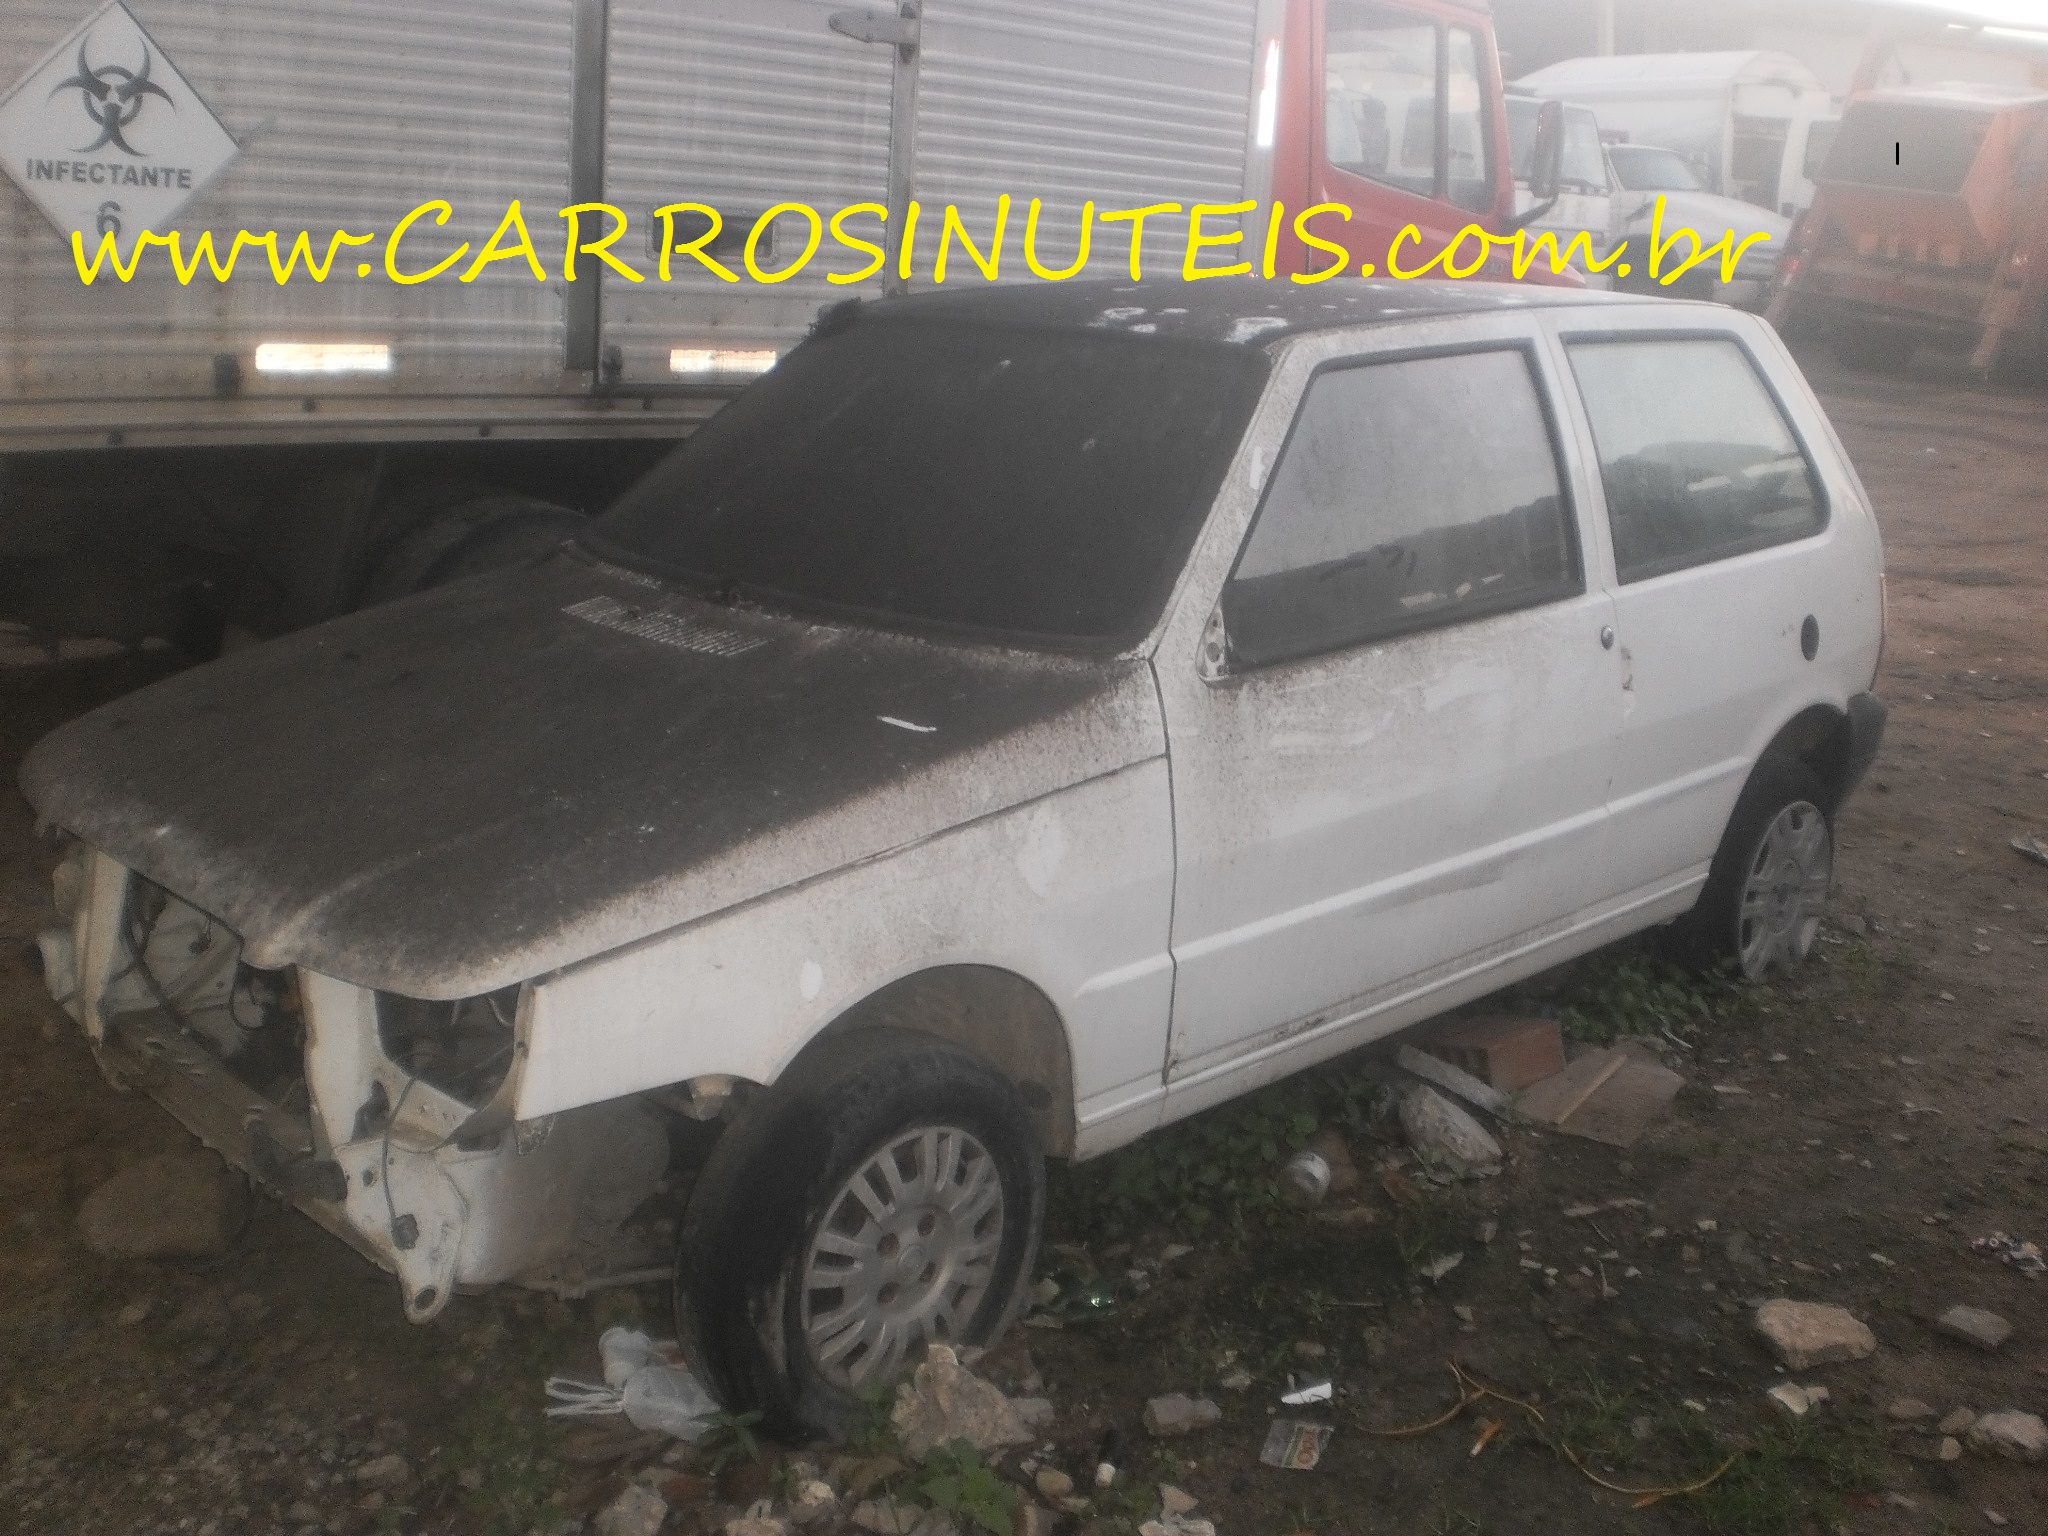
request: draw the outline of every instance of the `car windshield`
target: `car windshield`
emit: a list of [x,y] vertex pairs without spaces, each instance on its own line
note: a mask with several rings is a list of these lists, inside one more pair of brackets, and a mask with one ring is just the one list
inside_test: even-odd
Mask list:
[[585,541],[601,555],[718,591],[876,620],[1100,649],[1140,638],[1157,616],[1261,391],[1268,363],[1255,349],[1102,330],[1053,330],[902,318],[859,318],[809,339],[666,458],[594,525]]
[[1654,192],[1682,192],[1702,190],[1701,182],[1691,166],[1675,151],[1659,148],[1616,146],[1609,152],[1619,180],[1628,190]]

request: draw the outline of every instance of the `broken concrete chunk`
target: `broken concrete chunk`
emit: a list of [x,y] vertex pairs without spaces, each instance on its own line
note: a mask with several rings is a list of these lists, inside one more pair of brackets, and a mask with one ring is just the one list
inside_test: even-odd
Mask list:
[[2002,1316],[1984,1309],[1959,1304],[1950,1307],[1937,1318],[1935,1326],[1941,1333],[1989,1351],[1998,1350],[2013,1333],[2012,1324]]
[[81,1206],[77,1220],[81,1238],[96,1254],[115,1259],[199,1258],[216,1257],[229,1249],[247,1211],[247,1190],[212,1151],[196,1150],[152,1157],[136,1163],[99,1186]]
[[909,1381],[899,1387],[891,1419],[907,1455],[920,1461],[938,1445],[963,1439],[982,1452],[1028,1443],[1035,1437],[1030,1425],[1001,1390],[967,1370],[950,1347],[934,1344]]
[[1969,1429],[1967,1437],[1969,1448],[1980,1453],[2033,1464],[2048,1460],[2048,1425],[2036,1414],[2015,1410],[2006,1410],[1981,1416]]
[[1398,1118],[1411,1147],[1426,1159],[1434,1159],[1463,1172],[1490,1171],[1500,1163],[1503,1154],[1498,1143],[1471,1115],[1436,1090],[1424,1084],[1414,1084],[1401,1095]]
[[1162,1484],[1159,1488],[1163,1518],[1170,1519],[1189,1514],[1199,1505],[1199,1499],[1172,1484]]
[[1458,1066],[1408,1045],[1401,1045],[1396,1052],[1396,1064],[1405,1071],[1489,1114],[1500,1115],[1508,1110],[1508,1101],[1505,1094]]
[[657,1536],[668,1517],[671,1508],[657,1491],[638,1483],[628,1486],[597,1515],[594,1525],[596,1536]]
[[889,1497],[861,1502],[854,1509],[849,1517],[852,1525],[875,1536],[911,1536],[922,1518],[922,1512],[914,1506]]
[[1153,1398],[1147,1402],[1143,1414],[1144,1424],[1149,1433],[1157,1437],[1168,1437],[1190,1433],[1218,1424],[1222,1416],[1220,1407],[1212,1400],[1175,1393]]
[[1810,1387],[1784,1381],[1769,1389],[1766,1394],[1773,1404],[1788,1417],[1796,1419],[1803,1418],[1826,1402],[1830,1395],[1826,1388],[1818,1386]]
[[1957,1407],[1941,1417],[1937,1427],[1938,1433],[1945,1436],[1962,1436],[1976,1423],[1978,1415],[1969,1407]]
[[1755,1312],[1754,1327],[1788,1370],[1801,1371],[1817,1365],[1864,1359],[1874,1353],[1878,1343],[1869,1328],[1841,1306],[1794,1301],[1780,1298],[1764,1302]]
[[1052,1502],[1058,1502],[1074,1494],[1075,1484],[1073,1478],[1064,1471],[1053,1468],[1042,1468],[1036,1473],[1034,1483],[1040,1496]]

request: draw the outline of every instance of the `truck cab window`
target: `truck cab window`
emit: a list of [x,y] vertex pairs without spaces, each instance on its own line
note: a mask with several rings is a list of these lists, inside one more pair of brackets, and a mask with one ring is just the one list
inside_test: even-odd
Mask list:
[[1493,127],[1483,49],[1476,34],[1365,0],[1330,0],[1325,41],[1325,153],[1333,167],[1421,195],[1440,198],[1481,213],[1493,206]]

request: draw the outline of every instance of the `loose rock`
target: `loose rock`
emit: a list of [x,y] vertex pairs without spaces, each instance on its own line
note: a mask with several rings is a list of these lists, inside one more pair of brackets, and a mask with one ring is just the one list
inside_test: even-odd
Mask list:
[[1402,1092],[1398,1119],[1411,1146],[1422,1156],[1445,1163],[1460,1172],[1490,1172],[1499,1165],[1503,1153],[1497,1141],[1471,1115],[1433,1088],[1418,1082]]
[[1969,1448],[1980,1453],[2033,1464],[2048,1460],[2048,1427],[2038,1415],[2017,1410],[2006,1410],[1984,1415],[1970,1427],[1967,1437]]
[[1013,1524],[1013,1536],[1053,1536],[1058,1524],[1058,1517],[1055,1512],[1041,1505],[1026,1500],[1018,1507]]
[[96,1254],[115,1259],[211,1258],[227,1252],[240,1226],[247,1202],[247,1190],[214,1152],[199,1150],[153,1157],[133,1165],[99,1186],[83,1203],[76,1218],[81,1238]]
[[723,1536],[789,1536],[789,1527],[783,1520],[771,1517],[750,1516],[728,1521],[723,1527]]
[[1051,1502],[1058,1502],[1072,1495],[1075,1487],[1074,1479],[1065,1472],[1055,1468],[1042,1468],[1035,1474],[1034,1483],[1040,1496]]
[[921,1461],[935,1446],[962,1439],[982,1452],[1031,1442],[1033,1430],[1002,1391],[963,1368],[951,1347],[933,1345],[909,1382],[899,1388],[891,1419],[907,1454]]
[[595,1519],[596,1536],[657,1536],[670,1513],[668,1503],[651,1488],[638,1483],[627,1486]]
[[1143,1416],[1146,1429],[1156,1437],[1169,1437],[1189,1433],[1215,1425],[1222,1417],[1221,1409],[1214,1401],[1204,1398],[1193,1398],[1183,1394],[1168,1394],[1151,1399],[1146,1405]]
[[390,1489],[402,1488],[412,1480],[412,1471],[404,1457],[394,1452],[376,1458],[356,1468],[355,1480],[369,1486]]
[[1941,1418],[1937,1427],[1938,1433],[1948,1436],[1960,1436],[1966,1434],[1976,1422],[1978,1415],[1968,1407],[1959,1407],[1952,1410]]
[[1754,1327],[1787,1369],[1798,1371],[1825,1364],[1865,1359],[1875,1352],[1878,1343],[1868,1327],[1841,1306],[1794,1301],[1780,1298],[1764,1302],[1755,1312]]
[[1766,1395],[1779,1410],[1791,1418],[1802,1418],[1827,1397],[1825,1388],[1813,1389],[1791,1382],[1782,1382],[1767,1390]]
[[1200,1504],[1197,1498],[1174,1485],[1162,1484],[1159,1489],[1163,1517],[1169,1519],[1191,1513]]
[[878,1536],[910,1536],[918,1527],[923,1512],[891,1497],[862,1502],[857,1505],[850,1516],[850,1521],[855,1527]]
[[818,1478],[808,1478],[799,1484],[789,1508],[790,1518],[800,1525],[808,1525],[827,1518],[836,1512],[838,1504],[837,1494],[831,1485]]
[[1984,1309],[1959,1304],[1950,1307],[1937,1318],[1935,1326],[1941,1333],[1989,1351],[1995,1351],[2007,1341],[2013,1332],[2012,1324],[2002,1316]]
[[1933,1418],[1937,1412],[1932,1406],[1917,1398],[1901,1397],[1893,1400],[1886,1409],[1887,1417],[1895,1421],[1906,1423],[1917,1423]]

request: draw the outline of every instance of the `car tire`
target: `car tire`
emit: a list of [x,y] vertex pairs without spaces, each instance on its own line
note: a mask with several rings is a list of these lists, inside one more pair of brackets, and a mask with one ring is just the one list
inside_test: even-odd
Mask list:
[[1698,969],[1728,972],[1754,982],[1776,970],[1790,970],[1803,961],[1814,943],[1832,876],[1834,844],[1830,797],[1820,777],[1799,760],[1773,754],[1760,761],[1744,789],[1711,864],[1709,876],[1696,907],[1674,929],[1677,957]]
[[675,1275],[678,1324],[713,1393],[734,1412],[759,1411],[766,1431],[793,1443],[844,1437],[870,1396],[901,1374],[926,1343],[985,1344],[1011,1321],[1027,1286],[1044,1219],[1044,1157],[1029,1113],[1016,1087],[986,1061],[950,1043],[896,1028],[871,1028],[825,1040],[742,1108],[699,1174],[679,1234]]

